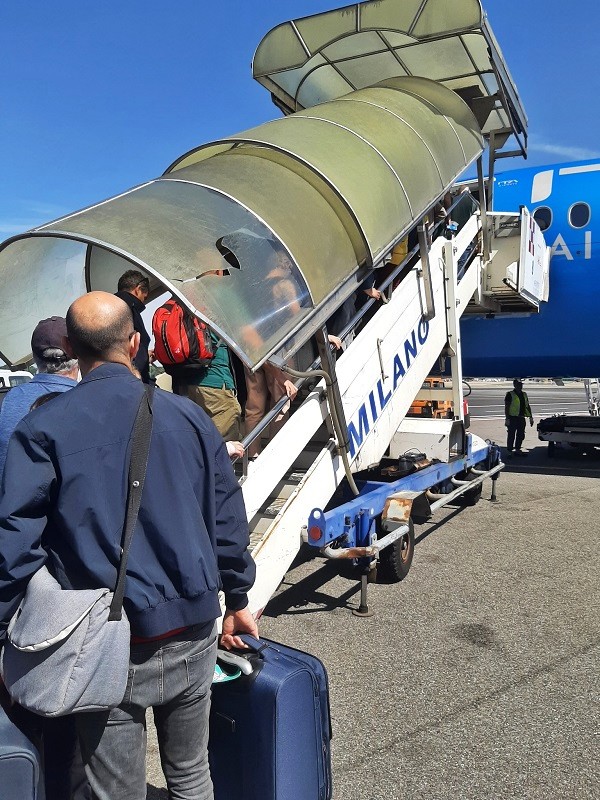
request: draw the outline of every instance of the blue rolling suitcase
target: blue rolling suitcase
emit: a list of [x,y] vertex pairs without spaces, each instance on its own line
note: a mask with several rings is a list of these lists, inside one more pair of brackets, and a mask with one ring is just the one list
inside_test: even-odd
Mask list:
[[29,738],[11,721],[0,705],[0,800],[44,800],[43,779],[39,751]]
[[216,800],[330,800],[332,791],[330,753],[331,730],[327,676],[324,666],[318,659],[308,654],[265,639],[257,640],[244,634],[241,639],[252,648],[252,652],[244,655],[241,666],[247,674],[229,682],[213,684],[210,727],[209,756]]

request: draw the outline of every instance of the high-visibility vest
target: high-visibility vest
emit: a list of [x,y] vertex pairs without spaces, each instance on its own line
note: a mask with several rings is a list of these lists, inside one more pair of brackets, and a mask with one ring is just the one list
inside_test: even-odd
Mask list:
[[[508,416],[512,416],[514,417],[519,416],[519,411],[521,410],[519,397],[515,391],[510,391],[511,400],[508,412]],[[532,418],[532,414],[527,394],[523,391],[522,393],[524,401],[523,417],[527,417]]]

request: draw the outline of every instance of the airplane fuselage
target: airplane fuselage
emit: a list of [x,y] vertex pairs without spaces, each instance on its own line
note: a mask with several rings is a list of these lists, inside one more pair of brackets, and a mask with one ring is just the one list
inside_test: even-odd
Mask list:
[[489,318],[465,319],[462,324],[463,368],[465,375],[500,377],[520,376],[573,377],[597,377],[600,373],[600,340],[597,323],[600,300],[600,227],[593,214],[600,200],[600,160],[525,169],[497,175],[494,187],[494,211],[516,211],[523,205],[532,211],[551,249],[549,302],[541,304],[539,314]]

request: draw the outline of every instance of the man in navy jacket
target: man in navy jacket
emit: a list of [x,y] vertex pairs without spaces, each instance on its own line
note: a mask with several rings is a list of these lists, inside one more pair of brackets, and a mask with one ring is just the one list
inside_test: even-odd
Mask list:
[[116,296],[123,300],[130,308],[132,313],[134,330],[140,334],[140,344],[136,355],[132,361],[139,372],[144,383],[150,383],[150,354],[148,348],[150,341],[150,337],[145,327],[141,314],[146,308],[145,304],[149,294],[149,279],[137,270],[128,270],[119,278]]
[[[217,619],[220,615],[218,592],[222,588],[225,598],[222,644],[240,647],[239,632],[258,633],[247,605],[247,593],[254,581],[255,567],[248,550],[249,534],[241,491],[234,476],[224,442],[205,413],[190,400],[157,390],[154,397],[152,439],[141,507],[128,561],[124,606],[132,629],[131,665],[127,689],[122,706],[109,712],[76,715],[86,770],[95,797],[104,800],[145,798],[145,711],[152,705],[161,748],[162,763],[170,793],[184,800],[207,800],[213,796],[206,754],[210,689],[215,660]],[[83,378],[78,386],[31,413],[16,429],[9,446],[0,495],[0,638],[22,597],[29,579],[45,562],[64,588],[115,588],[125,510],[127,477],[133,423],[144,387],[130,369],[139,344],[139,334],[133,330],[131,312],[118,297],[95,291],[74,302],[67,313],[68,337]]]

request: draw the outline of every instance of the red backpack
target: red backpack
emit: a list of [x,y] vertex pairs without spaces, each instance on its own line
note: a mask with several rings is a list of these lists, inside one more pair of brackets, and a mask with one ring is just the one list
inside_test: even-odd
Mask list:
[[174,368],[181,367],[198,369],[207,367],[214,356],[214,347],[208,327],[194,316],[174,299],[166,301],[155,313],[152,322],[152,330],[155,340],[155,356],[165,368],[166,372],[170,374]]

